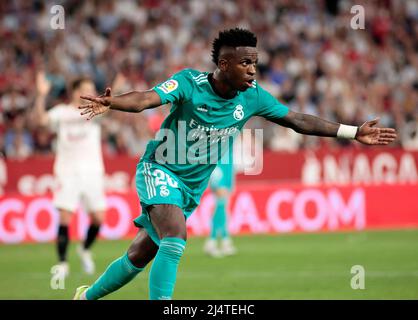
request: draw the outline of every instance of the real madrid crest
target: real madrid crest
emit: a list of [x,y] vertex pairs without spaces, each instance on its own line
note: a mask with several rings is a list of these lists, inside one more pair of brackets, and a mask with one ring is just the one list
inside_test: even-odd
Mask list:
[[237,105],[235,108],[234,113],[233,111],[233,116],[235,120],[239,120],[238,121],[243,119],[244,115],[243,106],[241,105]]

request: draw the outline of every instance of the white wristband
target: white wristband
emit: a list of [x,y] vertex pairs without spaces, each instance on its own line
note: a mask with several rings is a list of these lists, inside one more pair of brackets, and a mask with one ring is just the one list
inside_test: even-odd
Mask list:
[[356,126],[352,126],[348,125],[340,124],[337,134],[338,139],[339,138],[350,139],[355,139],[357,133],[358,127]]

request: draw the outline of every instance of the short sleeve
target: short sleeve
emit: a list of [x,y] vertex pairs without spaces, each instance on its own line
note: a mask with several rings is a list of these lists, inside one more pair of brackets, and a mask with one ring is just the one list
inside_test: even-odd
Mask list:
[[266,118],[268,120],[273,121],[281,118],[287,115],[289,111],[288,107],[281,103],[268,92],[259,86],[257,86],[258,90],[258,105],[259,107],[256,115]]
[[175,74],[170,78],[164,82],[161,83],[155,86],[153,89],[160,97],[162,104],[179,102],[187,100],[191,95],[192,87],[188,78],[185,71],[180,72]]

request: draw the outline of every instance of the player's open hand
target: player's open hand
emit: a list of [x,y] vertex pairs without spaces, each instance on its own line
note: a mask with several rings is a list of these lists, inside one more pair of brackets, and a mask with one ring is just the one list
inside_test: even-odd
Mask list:
[[111,102],[110,97],[111,99],[111,89],[107,88],[104,94],[97,97],[89,96],[91,95],[84,95],[79,97],[83,99],[90,101],[89,103],[79,106],[78,108],[84,110],[79,114],[84,115],[88,114],[87,120],[90,120],[97,115],[102,114],[106,112],[110,109]]
[[364,144],[371,145],[386,145],[392,142],[396,139],[397,135],[396,134],[396,130],[392,128],[378,128],[374,126],[378,123],[379,119],[374,119],[366,122],[359,128],[356,136],[356,140]]

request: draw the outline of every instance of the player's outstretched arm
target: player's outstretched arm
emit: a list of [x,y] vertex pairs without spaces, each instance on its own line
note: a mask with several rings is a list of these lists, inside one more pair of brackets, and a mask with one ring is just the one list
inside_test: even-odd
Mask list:
[[161,105],[161,100],[159,96],[155,91],[151,90],[141,92],[135,91],[130,92],[116,96],[112,96],[110,88],[107,88],[104,94],[97,97],[89,96],[79,96],[83,99],[87,101],[87,103],[78,107],[82,110],[81,115],[88,115],[87,120],[91,119],[95,116],[106,112],[109,110],[115,110],[138,113],[146,109],[153,108]]
[[397,137],[395,128],[379,128],[374,126],[378,123],[378,119],[365,122],[362,126],[358,127],[345,125],[328,121],[311,115],[290,111],[287,115],[279,120],[276,121],[277,124],[291,128],[297,132],[303,134],[330,137],[335,137],[351,139],[355,139],[363,144],[372,145],[386,145],[394,141]]

